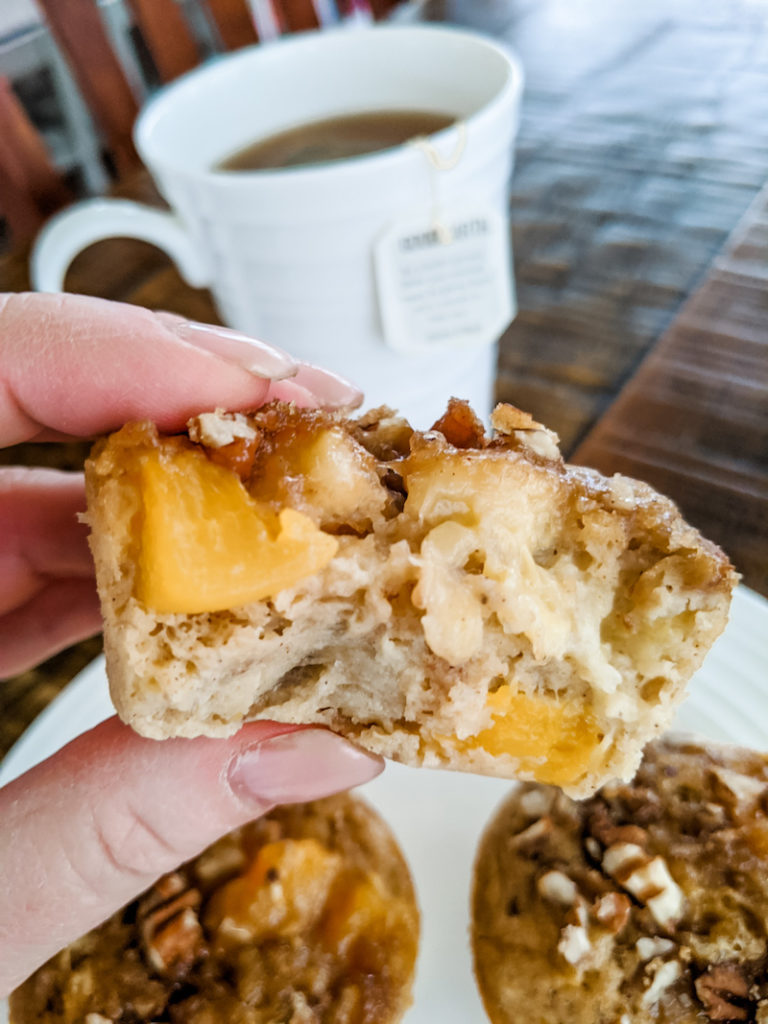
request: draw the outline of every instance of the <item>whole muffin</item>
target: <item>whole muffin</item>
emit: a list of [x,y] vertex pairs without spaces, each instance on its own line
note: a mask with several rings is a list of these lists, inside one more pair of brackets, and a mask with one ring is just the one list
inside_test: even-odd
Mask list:
[[398,1021],[410,1003],[420,921],[409,871],[391,831],[377,814],[359,799],[343,795],[307,804],[281,808],[221,839],[177,871],[165,876],[137,900],[46,963],[10,997],[11,1024],[162,1024],[387,1024]]
[[710,1021],[768,1021],[768,755],[671,736],[650,745],[633,783],[605,785],[593,798],[578,804],[551,786],[521,784],[498,811],[482,839],[475,867],[472,938],[476,976],[488,1015],[495,1024],[700,1024]]

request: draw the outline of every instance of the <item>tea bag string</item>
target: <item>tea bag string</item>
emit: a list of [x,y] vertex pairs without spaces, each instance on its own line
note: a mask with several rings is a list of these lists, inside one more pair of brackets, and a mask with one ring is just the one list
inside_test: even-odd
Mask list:
[[439,188],[439,173],[452,170],[460,163],[466,149],[467,141],[467,129],[465,121],[456,121],[457,137],[455,145],[450,153],[443,155],[426,136],[419,136],[411,140],[411,144],[423,153],[428,164],[431,201],[431,224],[442,244],[449,244],[452,240],[452,231],[441,219]]

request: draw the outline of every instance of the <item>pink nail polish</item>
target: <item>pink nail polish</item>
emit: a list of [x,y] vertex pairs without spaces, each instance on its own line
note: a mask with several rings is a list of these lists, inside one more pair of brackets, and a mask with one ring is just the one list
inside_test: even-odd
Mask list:
[[312,393],[315,397],[319,405],[338,408],[356,408],[363,401],[363,392],[354,384],[339,374],[311,364],[301,364],[296,377],[296,383]]
[[287,353],[280,349],[236,331],[220,326],[189,321],[175,321],[169,323],[170,328],[184,341],[196,347],[207,351],[239,366],[257,376],[276,381],[295,376],[300,364]]
[[368,782],[383,771],[384,763],[381,759],[328,730],[312,727],[278,735],[256,744],[239,754],[230,766],[228,773],[229,784],[240,799],[257,804],[260,810],[280,804],[305,802],[327,796]]

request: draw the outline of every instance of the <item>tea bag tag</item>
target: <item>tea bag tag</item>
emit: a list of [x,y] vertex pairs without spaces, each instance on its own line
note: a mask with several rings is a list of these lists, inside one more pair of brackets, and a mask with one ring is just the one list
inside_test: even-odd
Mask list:
[[424,139],[413,142],[423,149],[431,167],[432,209],[400,218],[385,231],[374,247],[374,265],[381,320],[386,343],[398,352],[411,353],[493,344],[511,320],[515,311],[507,220],[497,208],[485,203],[466,204],[438,202],[438,174],[455,166],[463,154],[465,134],[461,132],[456,152],[446,160]]

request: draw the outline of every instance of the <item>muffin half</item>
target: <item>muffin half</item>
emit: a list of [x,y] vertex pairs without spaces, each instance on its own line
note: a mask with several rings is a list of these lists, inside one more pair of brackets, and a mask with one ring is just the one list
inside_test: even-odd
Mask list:
[[251,718],[324,724],[374,751],[404,762],[556,783],[574,794],[587,794],[610,777],[632,775],[645,743],[668,723],[692,673],[724,626],[736,575],[723,554],[686,524],[673,504],[643,483],[564,464],[552,433],[512,406],[498,406],[490,439],[465,403],[454,402],[432,431],[420,433],[386,409],[358,418],[276,404],[247,415],[205,414],[190,422],[187,434],[162,437],[151,424],[132,424],[98,445],[87,467],[88,517],[105,622],[105,645],[112,698],[121,717],[147,737],[227,735]]

